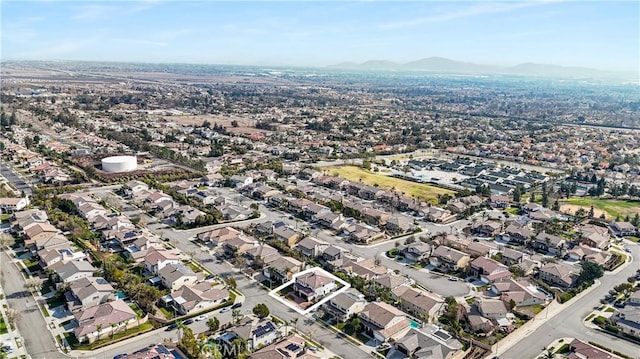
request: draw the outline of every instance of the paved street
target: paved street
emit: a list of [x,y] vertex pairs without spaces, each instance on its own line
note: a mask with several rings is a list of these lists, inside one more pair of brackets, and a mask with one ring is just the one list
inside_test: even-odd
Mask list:
[[16,320],[17,327],[24,339],[24,343],[28,353],[35,359],[50,359],[59,358],[63,356],[57,349],[55,341],[51,333],[47,328],[48,323],[46,322],[33,298],[24,288],[25,281],[19,270],[4,251],[0,255],[0,261],[3,274],[0,279],[10,308],[16,310],[18,313]]
[[[505,352],[498,347],[500,358],[512,359],[533,358],[541,352],[544,346],[555,338],[566,337],[572,337],[587,341],[594,341],[635,358],[640,358],[640,346],[627,341],[596,331],[583,325],[582,321],[592,310],[600,305],[600,301],[615,285],[626,282],[626,278],[634,274],[638,267],[638,262],[634,261],[619,272],[614,274],[607,273],[600,279],[601,285],[579,299],[564,308],[561,312],[550,318],[537,329],[520,337],[516,344]],[[640,246],[635,244],[626,246],[632,249],[634,258],[640,258]]]

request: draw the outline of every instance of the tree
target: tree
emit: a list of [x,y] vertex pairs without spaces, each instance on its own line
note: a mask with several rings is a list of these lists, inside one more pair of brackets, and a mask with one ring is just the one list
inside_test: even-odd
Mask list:
[[578,284],[589,283],[598,278],[603,277],[604,271],[601,265],[587,261],[587,262],[582,263],[582,267],[579,275],[577,280]]
[[270,312],[269,309],[266,304],[262,303],[260,303],[253,307],[253,313],[261,319],[269,316]]
[[356,317],[354,317],[351,321],[351,326],[353,330],[354,333],[359,333],[362,328],[362,324],[360,318]]
[[210,331],[215,332],[219,329],[220,326],[220,322],[218,318],[216,317],[212,317],[214,318],[211,318],[207,321],[207,325]]
[[15,238],[9,234],[3,233],[1,234],[0,235],[0,251],[3,250],[7,249],[15,244]]
[[236,309],[234,309],[233,311],[232,309],[232,314],[233,322],[236,324],[238,324],[242,318],[243,316],[240,310]]
[[521,197],[522,193],[521,188],[518,186],[514,189],[513,194],[513,201],[515,202],[519,202],[521,201]]
[[226,281],[228,288],[233,290],[236,289],[237,284],[234,278],[232,277],[228,277],[226,280]]
[[97,340],[100,340],[100,337],[101,331],[103,327],[103,325],[102,324],[98,324],[96,328],[97,332]]
[[588,216],[589,218],[593,218],[594,216],[594,209],[593,204],[590,208],[589,213],[588,211]]
[[232,128],[233,127],[238,127],[239,125],[237,120],[235,120],[231,121]]

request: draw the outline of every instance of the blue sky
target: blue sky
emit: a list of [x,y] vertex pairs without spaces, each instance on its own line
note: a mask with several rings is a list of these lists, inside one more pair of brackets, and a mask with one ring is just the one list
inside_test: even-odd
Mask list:
[[360,62],[377,59],[405,62],[436,56],[485,64],[510,65],[527,62],[589,67],[607,70],[639,71],[640,65],[640,2],[636,1],[479,1],[322,1],[197,2],[177,1],[100,2],[88,1],[3,1],[1,5],[1,59],[60,59],[149,62],[176,62],[220,64],[325,66],[342,62]]

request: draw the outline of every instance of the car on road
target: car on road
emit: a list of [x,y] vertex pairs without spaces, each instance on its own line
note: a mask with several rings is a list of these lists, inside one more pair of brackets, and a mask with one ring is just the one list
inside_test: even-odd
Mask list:
[[175,323],[173,323],[166,327],[165,331],[171,331],[177,328],[177,324]]
[[629,253],[631,253],[631,249],[629,248],[625,248],[624,250]]
[[200,321],[205,320],[207,319],[207,315],[205,314],[203,314],[195,318],[195,321]]
[[187,319],[183,321],[182,324],[185,325],[189,325],[193,323],[195,321],[192,319]]
[[127,357],[129,355],[125,353],[122,354],[118,354],[113,357],[113,359],[122,359]]
[[458,281],[458,278],[454,277],[448,277],[448,280],[451,281]]
[[307,348],[309,351],[316,352],[318,351],[318,348],[315,346],[311,346]]
[[220,310],[220,313],[224,313],[230,311],[231,311],[232,308],[229,306],[227,307],[225,307]]
[[241,307],[242,305],[243,304],[239,302],[234,304],[231,307],[231,309],[237,309]]
[[207,280],[213,279],[217,276],[215,274],[211,274],[209,275],[204,279]]

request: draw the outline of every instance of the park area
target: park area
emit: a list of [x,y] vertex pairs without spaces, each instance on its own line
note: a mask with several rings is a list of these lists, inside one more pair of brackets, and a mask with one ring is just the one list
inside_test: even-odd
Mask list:
[[580,208],[589,211],[592,205],[594,208],[594,216],[599,217],[603,212],[607,219],[611,220],[619,216],[621,220],[624,220],[627,215],[632,219],[636,214],[640,214],[640,201],[593,198],[589,197],[573,197],[566,200],[561,200],[561,211],[573,214]]
[[387,190],[393,190],[399,193],[410,197],[414,197],[427,202],[437,203],[438,195],[448,194],[453,196],[456,193],[453,191],[426,184],[418,183],[384,175],[370,172],[362,168],[354,166],[339,166],[337,167],[330,167],[326,169],[333,175],[339,176],[353,182],[360,181],[365,184],[378,187]]

